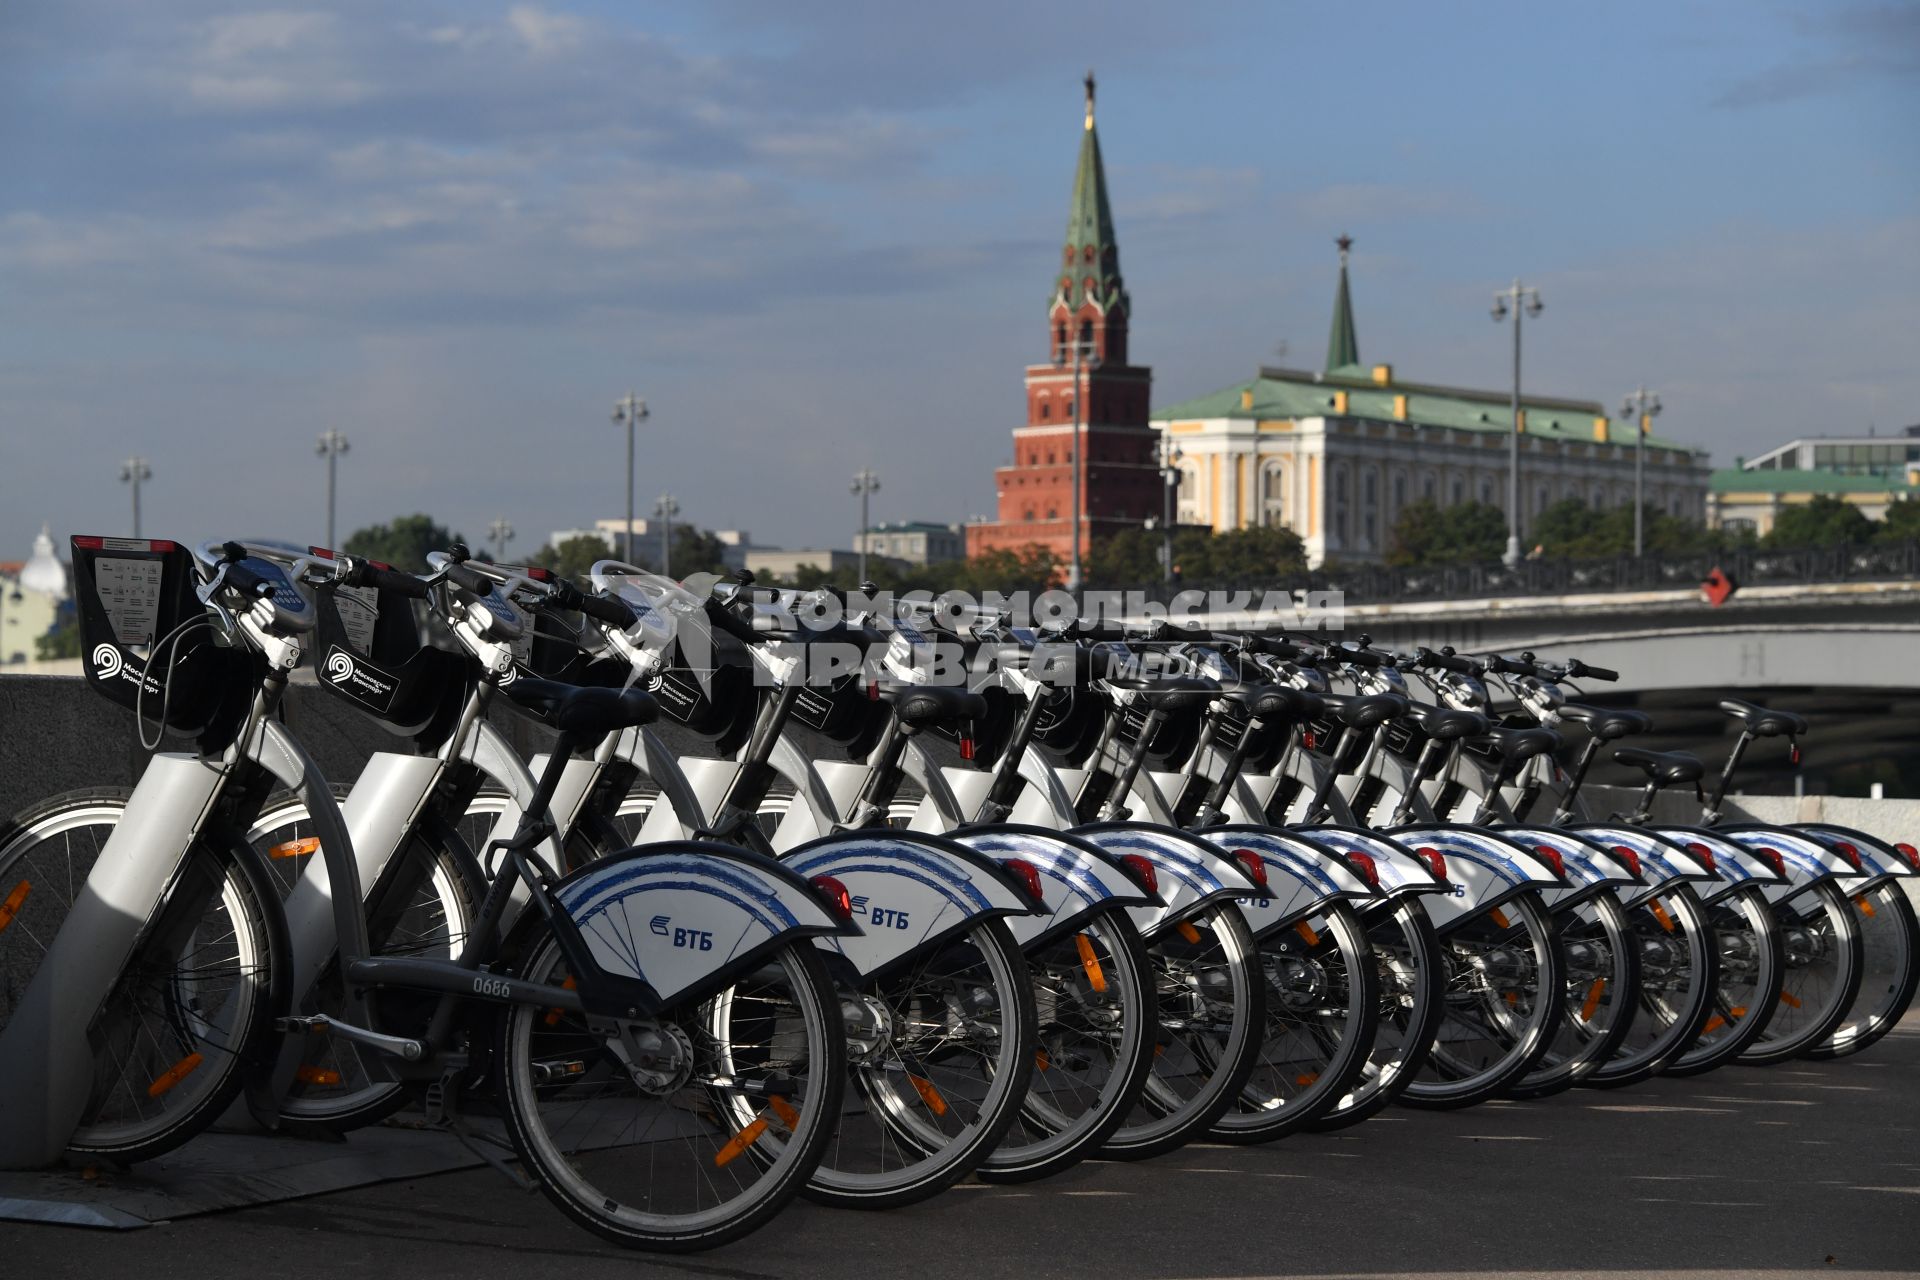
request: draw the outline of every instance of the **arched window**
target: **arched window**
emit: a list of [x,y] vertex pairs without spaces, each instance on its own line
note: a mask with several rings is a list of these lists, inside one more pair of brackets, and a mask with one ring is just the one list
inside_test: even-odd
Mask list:
[[1460,505],[1465,499],[1465,483],[1462,477],[1456,476],[1451,481],[1451,490],[1450,505]]
[[1067,328],[1065,323],[1058,323],[1055,329],[1055,353],[1057,359],[1066,357],[1067,335]]
[[1333,471],[1333,532],[1335,545],[1345,546],[1349,540],[1350,520],[1350,487],[1348,471],[1345,464],[1338,464]]
[[1035,517],[1035,510],[1031,507],[1024,509],[1023,519],[1028,522],[1034,521]]
[[1437,479],[1434,473],[1428,471],[1422,475],[1421,490],[1421,496],[1424,501],[1434,501],[1437,496]]
[[1058,517],[1057,509],[1053,508],[1048,508],[1046,514],[1046,519],[1050,521],[1057,519]]
[[1284,497],[1286,478],[1284,464],[1276,461],[1270,461],[1263,464],[1260,481],[1260,524],[1270,527],[1279,527],[1285,524],[1285,510]]
[[1393,479],[1393,495],[1392,499],[1393,507],[1396,511],[1405,507],[1408,499],[1408,479],[1405,471],[1395,471]]
[[1490,505],[1494,503],[1494,484],[1491,477],[1482,477],[1479,483],[1479,502]]
[[1050,401],[1044,399],[1040,402],[1039,409],[1039,416],[1042,420],[1046,420],[1050,419],[1051,413],[1051,405]]

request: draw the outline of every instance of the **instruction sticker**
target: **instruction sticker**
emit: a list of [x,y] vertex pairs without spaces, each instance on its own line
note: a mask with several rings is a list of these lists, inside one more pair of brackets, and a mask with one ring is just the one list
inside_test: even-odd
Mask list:
[[125,647],[146,647],[153,643],[165,562],[157,559],[114,557],[102,555],[94,560],[95,587],[115,637]]
[[377,588],[337,586],[334,590],[335,605],[351,646],[362,653],[371,653],[378,610],[378,592]]

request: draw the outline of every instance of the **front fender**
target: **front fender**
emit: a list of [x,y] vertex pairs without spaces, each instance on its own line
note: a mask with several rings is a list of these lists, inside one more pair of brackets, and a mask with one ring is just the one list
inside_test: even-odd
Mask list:
[[1130,913],[1143,936],[1150,941],[1161,931],[1171,928],[1207,907],[1231,899],[1256,896],[1258,887],[1231,858],[1210,842],[1194,834],[1171,827],[1142,823],[1101,823],[1078,828],[1072,833],[1089,841],[1113,856],[1138,855],[1154,865],[1162,903],[1134,907]]
[[822,945],[843,955],[863,978],[870,978],[990,916],[1026,916],[1036,909],[1015,880],[991,857],[946,837],[909,831],[880,829],[843,832],[817,839],[781,854],[781,863],[806,878],[829,875],[846,885],[861,934],[827,940]]

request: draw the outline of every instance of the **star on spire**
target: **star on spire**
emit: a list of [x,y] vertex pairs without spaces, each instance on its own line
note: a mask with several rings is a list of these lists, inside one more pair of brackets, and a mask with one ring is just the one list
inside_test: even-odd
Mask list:
[[1094,72],[1090,68],[1084,80],[1086,109],[1085,118],[1085,128],[1090,131],[1094,126],[1096,82]]

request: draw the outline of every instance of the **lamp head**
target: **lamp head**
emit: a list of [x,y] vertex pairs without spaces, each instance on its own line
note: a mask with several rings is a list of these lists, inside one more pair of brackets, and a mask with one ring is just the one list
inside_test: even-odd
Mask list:
[[1505,297],[1497,297],[1491,309],[1491,317],[1496,322],[1502,321],[1507,317],[1508,309]]

